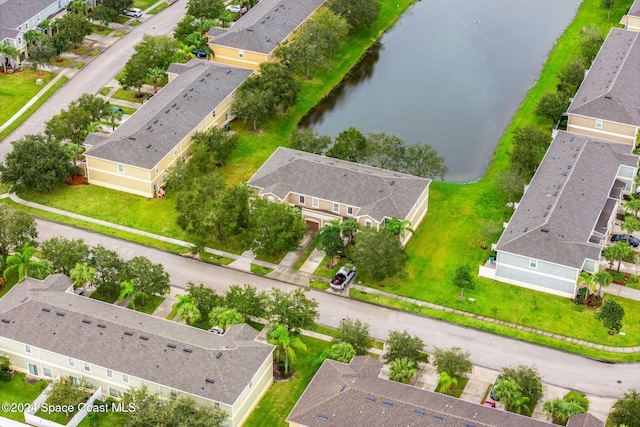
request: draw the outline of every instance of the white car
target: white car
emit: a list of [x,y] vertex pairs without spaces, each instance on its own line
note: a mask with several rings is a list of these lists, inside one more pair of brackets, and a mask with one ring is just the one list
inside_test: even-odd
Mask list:
[[356,274],[355,268],[353,268],[344,266],[339,269],[334,278],[330,283],[331,289],[335,291],[342,291],[354,278]]
[[126,16],[138,18],[142,16],[142,10],[138,8],[130,8],[132,9],[128,9],[125,13]]
[[234,4],[236,5],[230,5],[226,7],[227,10],[232,13],[239,13],[241,12],[243,14],[247,12],[247,8],[245,7],[241,7],[240,5]]

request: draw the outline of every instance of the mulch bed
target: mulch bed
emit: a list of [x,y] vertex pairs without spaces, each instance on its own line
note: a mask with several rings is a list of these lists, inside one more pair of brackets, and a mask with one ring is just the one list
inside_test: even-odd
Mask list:
[[87,185],[89,184],[88,180],[85,176],[81,175],[76,175],[66,180],[65,183],[67,185]]

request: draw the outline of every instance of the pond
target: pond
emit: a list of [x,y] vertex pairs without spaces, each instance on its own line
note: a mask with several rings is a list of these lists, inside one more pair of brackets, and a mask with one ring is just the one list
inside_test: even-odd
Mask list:
[[449,169],[446,181],[463,182],[477,180],[483,175],[502,133],[524,97],[537,78],[548,53],[577,10],[581,0],[422,0],[411,6],[393,28],[382,37],[380,42],[353,72],[349,79],[301,121],[301,125],[317,129],[320,134],[334,136],[353,125],[363,133],[382,132],[396,134],[409,144],[429,143],[445,158]]

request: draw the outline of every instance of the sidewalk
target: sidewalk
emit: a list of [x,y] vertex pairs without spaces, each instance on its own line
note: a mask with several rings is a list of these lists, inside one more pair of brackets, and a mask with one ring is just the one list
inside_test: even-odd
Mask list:
[[[393,294],[379,290],[351,283],[352,288],[368,293],[402,301],[421,307],[426,307],[436,310],[448,312],[540,335],[583,346],[611,352],[623,353],[640,352],[640,346],[626,347],[616,347],[597,344],[504,321],[431,303]],[[266,276],[301,286],[308,286],[309,279],[312,275],[306,272],[302,272],[289,267],[281,266],[267,262],[254,259],[253,254],[248,251],[239,256],[231,253],[205,247],[205,252],[236,260],[227,266],[244,271],[250,271],[250,265],[254,264],[274,270]],[[135,229],[46,206],[21,199],[13,193],[8,196],[15,202],[30,207],[96,224],[188,248],[193,247],[191,243]],[[628,288],[612,284],[604,291],[613,294],[622,294],[626,298],[640,301],[640,290]],[[1,199],[8,195],[0,195]]]

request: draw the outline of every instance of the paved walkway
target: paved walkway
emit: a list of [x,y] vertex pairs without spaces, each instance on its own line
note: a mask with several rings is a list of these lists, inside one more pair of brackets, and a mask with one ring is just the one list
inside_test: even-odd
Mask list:
[[[499,325],[505,326],[579,345],[605,351],[625,353],[640,352],[640,346],[628,347],[619,347],[607,346],[573,338],[488,317],[398,295],[351,283],[352,288],[369,293],[395,299],[419,306],[452,313]],[[205,252],[236,260],[227,266],[244,271],[251,271],[251,263],[274,270],[266,276],[301,286],[308,286],[309,280],[313,275],[307,272],[298,271],[290,267],[277,265],[256,259],[250,251],[245,252],[240,256],[230,253],[205,247]],[[96,224],[188,248],[193,247],[191,243],[104,221],[69,212],[24,200],[12,193],[9,197],[17,203],[30,207]],[[640,290],[628,288],[613,284],[604,289],[605,292],[623,296],[627,298],[640,301]],[[0,195],[0,199],[8,196],[5,195]]]

